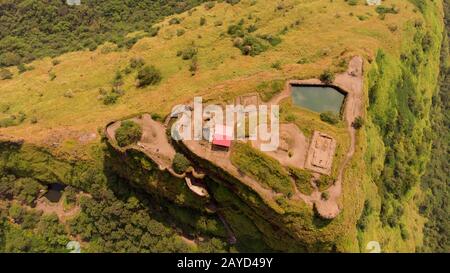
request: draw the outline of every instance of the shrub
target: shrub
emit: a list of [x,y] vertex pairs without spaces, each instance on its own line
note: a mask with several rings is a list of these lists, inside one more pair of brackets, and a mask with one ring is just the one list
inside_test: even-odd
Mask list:
[[22,60],[20,56],[18,54],[11,52],[6,52],[0,56],[0,65],[3,66],[14,66],[20,64]]
[[326,84],[330,84],[334,81],[335,77],[335,74],[331,71],[327,69],[321,74],[319,78],[321,82],[325,83]]
[[64,189],[65,199],[65,200],[67,204],[74,204],[76,202],[77,198],[76,198],[77,193],[75,189],[76,188],[70,187],[72,186],[68,186]]
[[152,27],[147,31],[149,36],[152,37],[153,37],[157,36],[159,31],[159,27]]
[[241,51],[243,55],[255,56],[260,54],[266,50],[267,50],[267,46],[263,43],[257,38],[253,36],[248,35],[244,37],[241,45],[237,46]]
[[242,37],[244,36],[244,32],[242,28],[242,24],[235,24],[228,26],[227,32],[228,34],[234,37]]
[[250,33],[254,32],[259,28],[255,27],[257,26],[253,24],[251,25],[247,28],[247,32]]
[[60,64],[60,60],[56,59],[53,59],[52,61],[52,65],[55,66],[59,64]]
[[347,0],[347,3],[352,6],[354,6],[358,4],[358,0]]
[[179,18],[175,17],[169,20],[169,25],[180,24],[181,22],[181,20]]
[[319,189],[320,190],[324,190],[331,186],[333,183],[334,185],[334,181],[333,177],[326,175],[322,175],[318,178],[320,179],[315,180],[316,185]]
[[69,98],[73,98],[74,96],[73,92],[70,90],[69,90],[64,93],[64,97]]
[[135,69],[141,68],[141,67],[145,65],[145,60],[144,62],[143,58],[139,57],[134,57],[130,59],[130,63],[129,64],[130,68]]
[[233,5],[237,4],[241,1],[239,0],[226,0],[226,3]]
[[364,121],[362,117],[361,116],[357,116],[359,117],[356,117],[354,121],[352,123],[352,127],[356,129],[360,129],[364,124]]
[[176,31],[177,36],[181,36],[185,34],[185,30],[183,29],[177,29],[177,33]]
[[201,17],[200,20],[200,26],[204,26],[206,23],[206,18],[205,17]]
[[144,66],[138,73],[137,77],[138,83],[138,87],[144,87],[150,85],[154,85],[158,84],[161,80],[162,79],[161,72],[153,66]]
[[53,72],[49,72],[49,77],[51,82],[52,81],[55,79],[56,79],[56,74]]
[[130,120],[126,120],[128,121],[123,121],[118,129],[117,129],[115,137],[117,142],[120,147],[124,147],[132,144],[135,143],[141,139],[142,135],[142,130],[141,126],[134,122]]
[[188,60],[192,59],[197,55],[198,51],[196,47],[195,46],[191,46],[187,48],[179,52],[179,53],[183,60]]
[[223,24],[223,22],[221,21],[216,21],[214,24],[216,27],[224,25]]
[[115,93],[111,93],[104,96],[103,101],[104,104],[107,105],[111,105],[116,103],[119,97],[119,95]]
[[123,76],[120,70],[117,70],[114,77],[112,84],[114,87],[118,87],[124,84],[123,80]]
[[277,70],[281,70],[281,61],[277,61],[271,64],[271,68],[273,68]]
[[0,69],[0,80],[12,79],[13,75],[8,69],[2,68],[4,69]]
[[327,201],[329,198],[329,193],[327,192],[322,192],[321,197],[321,199]]
[[328,111],[320,114],[320,119],[323,121],[333,125],[337,124],[339,121],[339,117],[336,113],[329,111]]
[[280,37],[268,34],[264,34],[266,35],[260,35],[259,37],[262,39],[267,41],[272,46],[276,46],[282,42],[282,41]]
[[173,170],[177,173],[181,174],[185,172],[191,165],[190,161],[182,154],[178,153],[176,153],[172,163]]
[[214,7],[215,6],[215,2],[213,1],[208,1],[210,2],[206,2],[204,5],[205,9],[208,10]]
[[377,13],[381,15],[382,14],[388,14],[386,13],[397,14],[399,11],[399,9],[393,5],[391,7],[387,7],[382,5],[378,6],[375,9]]
[[192,61],[189,67],[189,71],[190,71],[192,76],[194,76],[196,73],[198,69],[198,62],[196,57],[195,56],[192,60]]

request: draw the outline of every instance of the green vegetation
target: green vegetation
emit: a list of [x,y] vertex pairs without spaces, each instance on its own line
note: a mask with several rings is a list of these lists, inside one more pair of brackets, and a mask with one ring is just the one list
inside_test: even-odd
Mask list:
[[0,80],[3,80],[12,79],[13,75],[8,69],[6,69],[2,68],[4,69],[0,69]]
[[448,220],[448,213],[450,209],[449,177],[448,172],[450,165],[448,157],[450,150],[450,80],[448,61],[449,54],[448,39],[448,34],[450,30],[450,3],[446,2],[445,8],[446,16],[446,30],[444,33],[445,37],[442,42],[440,74],[440,87],[438,92],[434,95],[432,108],[430,113],[432,125],[432,137],[433,141],[431,153],[432,155],[428,164],[424,175],[421,180],[421,187],[424,194],[424,199],[421,203],[419,208],[420,213],[428,219],[424,227],[424,241],[423,246],[419,251],[430,252],[437,252],[448,253],[450,250],[450,224]]
[[231,158],[232,163],[241,171],[249,175],[261,183],[273,189],[274,191],[289,195],[293,193],[292,187],[288,173],[283,168],[278,161],[251,147],[250,144],[239,142],[233,143]]
[[23,123],[26,118],[26,115],[22,112],[17,113],[19,114],[13,114],[3,118],[0,118],[0,128],[2,128],[20,125],[22,123]]
[[303,193],[307,195],[309,195],[313,192],[314,188],[311,184],[313,176],[312,175],[309,171],[292,167],[290,168],[289,169],[290,175],[292,176],[295,181],[298,190]]
[[182,154],[178,153],[176,153],[172,163],[172,168],[173,166],[174,171],[180,174],[184,173],[191,165],[190,161]]
[[335,77],[335,74],[331,71],[327,69],[319,76],[320,81],[324,83],[325,84],[330,84],[334,81]]
[[[67,52],[85,49],[93,50],[98,46],[107,41],[111,41],[121,47],[130,47],[138,40],[134,37],[127,37],[128,33],[138,30],[146,31],[151,35],[155,33],[152,24],[168,15],[185,11],[203,2],[202,0],[187,0],[179,1],[171,0],[142,2],[137,0],[127,1],[113,0],[106,2],[97,0],[84,2],[79,6],[69,6],[63,1],[52,0],[45,2],[34,1],[22,2],[14,0],[0,1],[0,22],[2,22],[0,29],[0,66],[6,66],[17,65],[21,63],[27,63],[37,58],[48,56],[57,56]],[[22,23],[26,20],[27,24]]]
[[115,137],[117,142],[120,147],[124,147],[132,144],[135,143],[141,139],[142,135],[142,130],[141,126],[133,121],[129,120],[125,121],[123,121],[120,126],[116,131]]
[[282,91],[285,85],[285,81],[281,80],[274,80],[272,81],[267,82],[262,82],[256,87],[256,91],[257,91],[260,97],[264,102],[268,102],[270,100],[276,95]]
[[323,121],[333,125],[335,125],[340,122],[338,121],[340,120],[338,115],[333,112],[324,112],[320,114],[320,119]]
[[352,127],[356,129],[360,129],[364,124],[364,119],[362,117],[358,116],[359,117],[356,117],[354,121],[352,123]]
[[158,84],[161,80],[162,78],[161,73],[158,69],[153,66],[144,66],[138,73],[136,78],[138,81],[138,87],[145,87],[149,85],[154,85]]
[[44,187],[35,180],[28,178],[17,178],[12,175],[7,176],[0,177],[0,199],[5,199],[10,200],[14,199],[19,201],[24,204],[33,206],[36,198],[40,192]]

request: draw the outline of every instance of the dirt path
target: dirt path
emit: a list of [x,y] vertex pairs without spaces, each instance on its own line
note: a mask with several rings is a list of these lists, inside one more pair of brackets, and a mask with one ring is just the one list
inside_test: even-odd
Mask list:
[[52,203],[48,201],[45,197],[42,197],[37,200],[35,208],[36,210],[40,210],[44,213],[47,214],[56,214],[61,222],[64,223],[68,220],[72,218],[80,212],[80,208],[79,206],[75,206],[72,208],[68,210],[64,210],[63,197],[59,202],[55,203]]

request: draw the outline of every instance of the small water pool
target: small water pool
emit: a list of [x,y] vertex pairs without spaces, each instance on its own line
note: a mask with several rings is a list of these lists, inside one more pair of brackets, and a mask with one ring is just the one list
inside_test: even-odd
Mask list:
[[293,103],[297,106],[308,109],[312,111],[320,113],[330,111],[339,114],[343,103],[345,98],[345,94],[332,87],[325,86],[311,85],[292,85],[292,97]]
[[45,194],[44,197],[48,199],[50,202],[55,203],[59,202],[60,199],[62,195],[62,191],[64,190],[65,186],[65,185],[57,183],[52,184],[48,185],[48,190]]

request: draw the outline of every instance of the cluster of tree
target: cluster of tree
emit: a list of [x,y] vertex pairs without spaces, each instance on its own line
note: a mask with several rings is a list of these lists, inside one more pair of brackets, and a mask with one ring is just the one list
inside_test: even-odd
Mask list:
[[13,200],[17,200],[24,204],[32,206],[37,198],[41,190],[45,190],[45,187],[35,180],[30,178],[17,178],[13,175],[7,175],[0,178],[0,199]]
[[[450,210],[450,201],[449,188],[450,182],[448,173],[450,169],[449,158],[450,148],[450,69],[446,65],[449,51],[448,38],[443,40],[443,47],[441,53],[441,62],[440,85],[439,93],[433,98],[433,106],[431,114],[433,131],[434,133],[432,149],[432,156],[426,169],[426,173],[422,178],[421,185],[425,195],[424,200],[420,207],[420,211],[422,215],[428,218],[423,231],[424,235],[424,244],[421,251],[430,252],[441,252],[448,253],[450,250],[450,223],[448,220],[448,213]],[[450,31],[450,18],[447,15],[446,19],[446,36]],[[445,6],[446,15],[450,14],[450,4],[446,1]]]
[[117,142],[120,147],[124,147],[132,144],[135,143],[141,139],[142,135],[142,130],[141,126],[133,121],[129,120],[128,120],[121,122],[120,126],[116,131],[115,137]]
[[281,38],[277,36],[268,34],[264,35],[256,35],[250,34],[258,29],[254,24],[247,27],[244,26],[245,21],[242,18],[237,24],[233,24],[229,26],[227,32],[233,39],[233,45],[241,50],[243,55],[255,56],[260,54],[265,51],[271,46],[276,46],[281,42]]
[[58,0],[40,1],[0,0],[0,66],[11,66],[29,62],[37,58],[48,56],[57,56],[63,53],[77,50],[88,49],[93,50],[106,41],[112,41],[120,47],[131,47],[140,37],[126,37],[126,34],[138,30],[143,30],[152,36],[156,34],[152,24],[163,17],[176,13],[180,13],[206,1],[203,0],[174,0],[146,1],[132,0],[126,1],[116,0],[104,1],[100,0],[82,1],[81,5],[68,6],[65,1]]
[[[178,219],[168,215],[168,211],[162,208],[166,202],[161,200],[154,202],[146,195],[131,188],[126,181],[121,180],[113,175],[109,179],[109,185],[100,184],[94,178],[89,192],[91,196],[85,194],[78,200],[81,210],[79,214],[63,225],[55,214],[45,214],[28,206],[39,195],[36,186],[40,189],[45,188],[35,180],[28,178],[17,178],[11,175],[4,175],[0,180],[0,235],[0,252],[67,252],[66,246],[72,236],[82,239],[87,244],[82,247],[82,252],[191,252],[195,251],[206,252],[223,252],[228,251],[228,246],[222,239],[215,237],[207,238],[203,241],[195,244],[189,244],[179,236],[179,227],[195,233],[210,232],[216,232],[221,229],[220,222],[204,216],[194,217],[192,213],[186,212],[182,215],[188,218],[181,225]],[[65,190],[65,196],[75,203],[75,189],[69,186]],[[183,209],[174,207],[170,215],[183,212]]]

